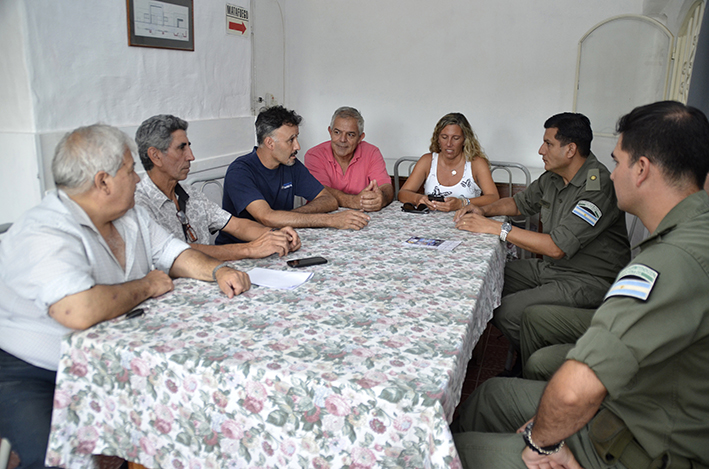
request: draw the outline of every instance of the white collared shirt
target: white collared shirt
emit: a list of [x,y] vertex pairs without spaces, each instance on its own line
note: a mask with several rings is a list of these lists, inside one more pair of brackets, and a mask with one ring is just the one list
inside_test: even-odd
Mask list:
[[82,208],[60,190],[48,194],[39,205],[24,213],[7,233],[0,244],[0,348],[13,355],[36,366],[56,371],[59,362],[61,337],[72,330],[63,326],[48,315],[48,308],[64,297],[87,290],[97,284],[117,284],[143,278],[153,267],[168,272],[177,256],[190,246],[170,235],[154,222],[143,208],[136,207],[112,222],[125,242],[125,271],[121,266],[105,241]]

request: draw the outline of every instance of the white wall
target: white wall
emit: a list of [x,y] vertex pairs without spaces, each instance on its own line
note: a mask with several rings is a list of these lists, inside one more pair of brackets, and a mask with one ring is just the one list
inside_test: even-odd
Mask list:
[[326,131],[332,112],[341,105],[355,106],[364,114],[367,141],[380,147],[389,165],[400,156],[419,156],[427,151],[434,125],[441,116],[452,111],[462,112],[468,117],[490,159],[520,162],[530,167],[542,166],[537,151],[541,143],[544,120],[553,114],[572,110],[578,40],[587,30],[602,20],[618,14],[642,14],[643,0],[566,0],[443,1],[415,0],[311,0],[286,2],[287,82],[286,104],[297,110],[305,119],[300,138],[304,150],[328,138]]
[[23,37],[24,12],[20,0],[0,1],[0,55],[0,84],[0,110],[0,130],[7,132],[28,132],[33,130],[33,123],[28,71],[25,62],[25,48]]
[[40,186],[38,175],[37,153],[29,77],[25,59],[26,51],[24,37],[24,8],[21,0],[2,0],[0,4],[0,198],[3,202],[0,206],[0,224],[13,221],[26,209],[38,203],[40,199]]
[[702,23],[694,65],[688,98],[688,104],[696,107],[703,111],[706,115],[709,115],[709,86],[706,85],[709,83],[709,14],[705,13]]
[[[127,46],[126,2],[96,2],[92,0],[32,0],[1,0],[0,8],[0,125],[0,197],[11,202],[0,205],[0,223],[13,221],[21,213],[38,202],[41,196],[37,171],[50,160],[56,143],[63,133],[76,127],[99,121],[118,126],[131,133],[146,118],[159,113],[173,113],[191,122],[189,135],[198,160],[210,160],[219,165],[251,149],[254,141],[250,101],[251,87],[251,38],[226,35],[225,1],[195,2],[195,51],[191,52]],[[249,7],[249,0],[229,0],[231,4]],[[49,177],[47,187],[53,186]]]
[[262,107],[284,102],[285,64],[285,21],[283,8],[277,0],[251,0],[251,25],[254,36],[253,41],[253,73],[252,79],[253,99],[252,108],[256,114]]
[[126,2],[33,0],[27,8],[30,59],[37,117],[37,127],[40,132],[71,128],[99,120],[118,125],[134,124],[156,113],[170,113],[196,120],[250,115],[250,41],[246,38],[227,35],[225,24],[225,2],[195,2],[195,51],[191,52],[127,46]]

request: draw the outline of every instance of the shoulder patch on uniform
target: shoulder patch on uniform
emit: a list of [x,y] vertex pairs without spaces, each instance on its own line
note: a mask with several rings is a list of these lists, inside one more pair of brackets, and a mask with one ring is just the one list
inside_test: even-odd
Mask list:
[[588,191],[601,191],[600,178],[600,173],[598,168],[593,168],[588,170],[586,184],[585,189]]
[[647,300],[654,286],[656,280],[659,274],[658,272],[642,264],[632,264],[623,269],[618,275],[616,280],[607,293],[604,299],[614,296],[623,296],[632,297],[641,300]]
[[602,212],[596,205],[589,201],[581,200],[577,204],[572,211],[572,213],[578,216],[592,226],[594,226],[602,216]]

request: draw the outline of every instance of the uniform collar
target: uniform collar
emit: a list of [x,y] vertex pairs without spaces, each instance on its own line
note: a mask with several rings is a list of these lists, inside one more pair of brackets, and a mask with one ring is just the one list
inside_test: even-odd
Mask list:
[[638,244],[638,247],[642,247],[646,244],[671,231],[678,225],[709,211],[709,195],[705,190],[701,190],[688,196],[672,208],[662,220],[654,232],[644,240]]
[[587,176],[587,172],[590,166],[597,164],[597,160],[594,154],[590,152],[586,159],[584,163],[579,169],[569,183],[577,187],[581,187],[586,184]]
[[[596,166],[598,161],[593,153],[591,151],[587,157],[586,157],[584,162],[572,179],[570,180],[568,185],[571,185],[577,187],[583,187],[586,183],[587,173],[591,166]],[[566,186],[561,176],[555,173],[552,173],[552,179],[555,183],[559,191]]]

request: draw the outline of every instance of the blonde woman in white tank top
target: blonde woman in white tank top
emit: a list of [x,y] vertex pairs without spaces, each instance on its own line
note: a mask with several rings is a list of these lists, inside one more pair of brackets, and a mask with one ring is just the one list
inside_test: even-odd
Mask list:
[[462,177],[458,183],[452,186],[446,186],[441,184],[438,179],[438,161],[439,157],[438,153],[432,153],[432,159],[430,169],[427,177],[424,183],[424,194],[431,195],[437,197],[453,197],[457,198],[464,197],[471,199],[476,198],[482,195],[482,191],[473,178],[472,170],[472,166],[469,161],[465,161],[463,173]]
[[[479,206],[489,204],[499,199],[499,194],[491,176],[489,163],[467,119],[461,113],[451,113],[441,118],[435,127],[428,153],[422,156],[416,164],[409,177],[399,192],[398,199],[403,203],[411,203],[415,206],[423,204],[434,210],[448,212],[457,210],[471,203]],[[424,194],[417,192],[424,186]],[[437,198],[431,201],[429,196]]]

